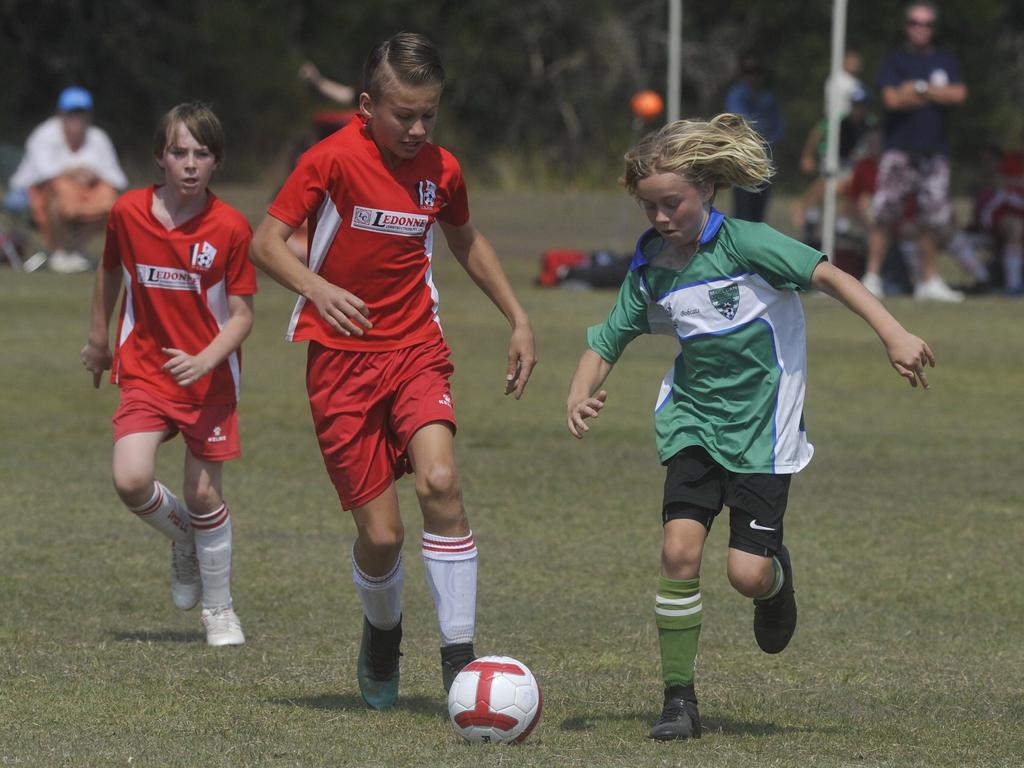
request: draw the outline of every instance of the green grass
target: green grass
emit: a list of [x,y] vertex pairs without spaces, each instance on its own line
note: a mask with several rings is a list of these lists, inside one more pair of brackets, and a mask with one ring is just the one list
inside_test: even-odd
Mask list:
[[[521,748],[472,748],[456,739],[444,715],[433,609],[417,550],[418,514],[409,480],[399,490],[409,533],[402,704],[389,714],[361,707],[353,676],[361,620],[347,560],[354,529],[327,480],[311,428],[303,381],[304,349],[281,341],[292,299],[265,279],[257,300],[257,327],[246,345],[242,423],[244,456],[226,467],[225,490],[235,516],[235,600],[249,640],[242,649],[207,649],[195,611],[181,615],[169,602],[166,545],[120,506],[109,482],[111,387],[95,392],[77,357],[86,329],[92,277],[0,272],[0,425],[0,765],[309,766],[1020,766],[1024,750],[1024,612],[1019,565],[1024,533],[1021,448],[1024,341],[1020,302],[981,298],[956,307],[890,302],[899,319],[930,342],[939,359],[930,392],[913,391],[889,369],[880,345],[862,323],[829,299],[807,296],[810,368],[807,424],[818,453],[793,484],[786,535],[794,556],[801,621],[790,649],[776,658],[759,653],[751,635],[751,604],[729,589],[724,573],[727,526],[722,520],[711,535],[704,572],[705,618],[697,677],[706,737],[694,743],[657,745],[643,738],[661,703],[653,604],[660,541],[659,508],[662,477],[651,435],[650,407],[674,350],[667,339],[640,339],[609,379],[609,406],[583,444],[570,439],[563,423],[565,391],[588,325],[605,315],[612,294],[538,290],[530,284],[542,248],[564,246],[627,248],[642,221],[621,192],[570,197],[475,195],[475,220],[499,248],[536,328],[541,363],[522,402],[501,397],[507,329],[446,254],[436,259],[444,325],[455,350],[458,454],[469,514],[481,551],[478,651],[516,656],[529,664],[543,687],[546,711],[534,736]],[[182,443],[176,440],[163,448],[160,476],[174,489],[181,485]],[[227,190],[225,196],[254,217],[267,198],[262,191]]]

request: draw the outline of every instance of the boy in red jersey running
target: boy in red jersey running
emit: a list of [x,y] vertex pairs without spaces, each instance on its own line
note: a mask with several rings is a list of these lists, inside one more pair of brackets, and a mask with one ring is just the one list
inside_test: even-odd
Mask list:
[[[154,141],[154,155],[165,176],[165,184],[127,192],[117,201],[109,217],[102,266],[97,272],[89,336],[80,356],[98,388],[103,371],[112,367],[112,381],[121,387],[121,400],[114,417],[113,481],[118,494],[131,511],[172,540],[172,598],[178,609],[189,610],[202,598],[202,620],[209,645],[242,645],[245,639],[229,593],[232,542],[230,515],[221,492],[222,462],[241,455],[236,410],[240,378],[240,346],[252,328],[256,275],[248,256],[252,235],[245,218],[206,188],[223,155],[224,134],[217,116],[203,103],[184,103],[173,108],[159,122]],[[180,431],[186,443],[184,504],[154,477],[158,447]],[[123,281],[125,285],[115,355],[110,354],[109,324]]]
[[[365,614],[357,672],[361,694],[371,708],[391,708],[398,696],[403,574],[401,551],[404,533],[394,481],[412,471],[423,516],[422,552],[440,626],[443,687],[447,690],[458,671],[474,657],[477,551],[465,512],[454,456],[455,421],[449,383],[453,369],[437,313],[438,297],[432,278],[432,225],[437,220],[456,259],[507,318],[512,329],[504,391],[520,398],[535,364],[533,331],[489,242],[470,224],[467,193],[458,162],[446,150],[430,143],[445,74],[433,44],[418,34],[400,33],[374,47],[367,60],[357,119],[304,154],[255,234],[253,260],[273,278],[300,295],[286,335],[290,341],[308,340],[307,386],[314,423],[324,460],[343,507],[353,513],[358,535],[353,547],[353,577]],[[285,243],[293,230],[310,219],[308,268],[290,253]]]

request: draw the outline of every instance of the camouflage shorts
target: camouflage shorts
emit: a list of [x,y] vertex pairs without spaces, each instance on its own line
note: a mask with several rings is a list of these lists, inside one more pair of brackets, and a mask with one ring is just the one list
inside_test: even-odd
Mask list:
[[872,199],[871,210],[875,222],[881,225],[890,225],[899,221],[906,214],[908,198],[913,197],[916,206],[914,210],[916,220],[923,226],[934,230],[949,226],[952,216],[952,209],[949,199],[949,166],[947,158],[942,155],[914,156],[900,150],[886,150],[882,155],[879,166],[877,189]]

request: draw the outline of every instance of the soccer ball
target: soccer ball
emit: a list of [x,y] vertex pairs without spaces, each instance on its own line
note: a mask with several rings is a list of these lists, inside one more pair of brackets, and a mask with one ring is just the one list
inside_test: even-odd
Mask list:
[[467,665],[454,680],[448,695],[448,708],[454,731],[471,743],[521,743],[527,738],[539,721],[542,709],[541,691],[533,675],[527,666],[513,658],[497,656],[480,657]]

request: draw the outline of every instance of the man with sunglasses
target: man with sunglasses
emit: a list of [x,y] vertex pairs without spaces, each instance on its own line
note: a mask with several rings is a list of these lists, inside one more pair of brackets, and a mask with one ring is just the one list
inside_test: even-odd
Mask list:
[[879,165],[878,186],[871,205],[873,220],[863,284],[878,298],[884,294],[880,270],[889,247],[892,229],[902,215],[909,197],[915,199],[920,261],[914,295],[916,299],[954,302],[963,300],[962,294],[949,288],[936,271],[937,243],[950,228],[953,211],[949,200],[948,109],[964,102],[968,94],[956,56],[934,48],[933,40],[938,13],[935,4],[922,0],[913,0],[905,8],[905,44],[889,53],[883,60],[878,77],[878,86],[886,112],[884,149]]

